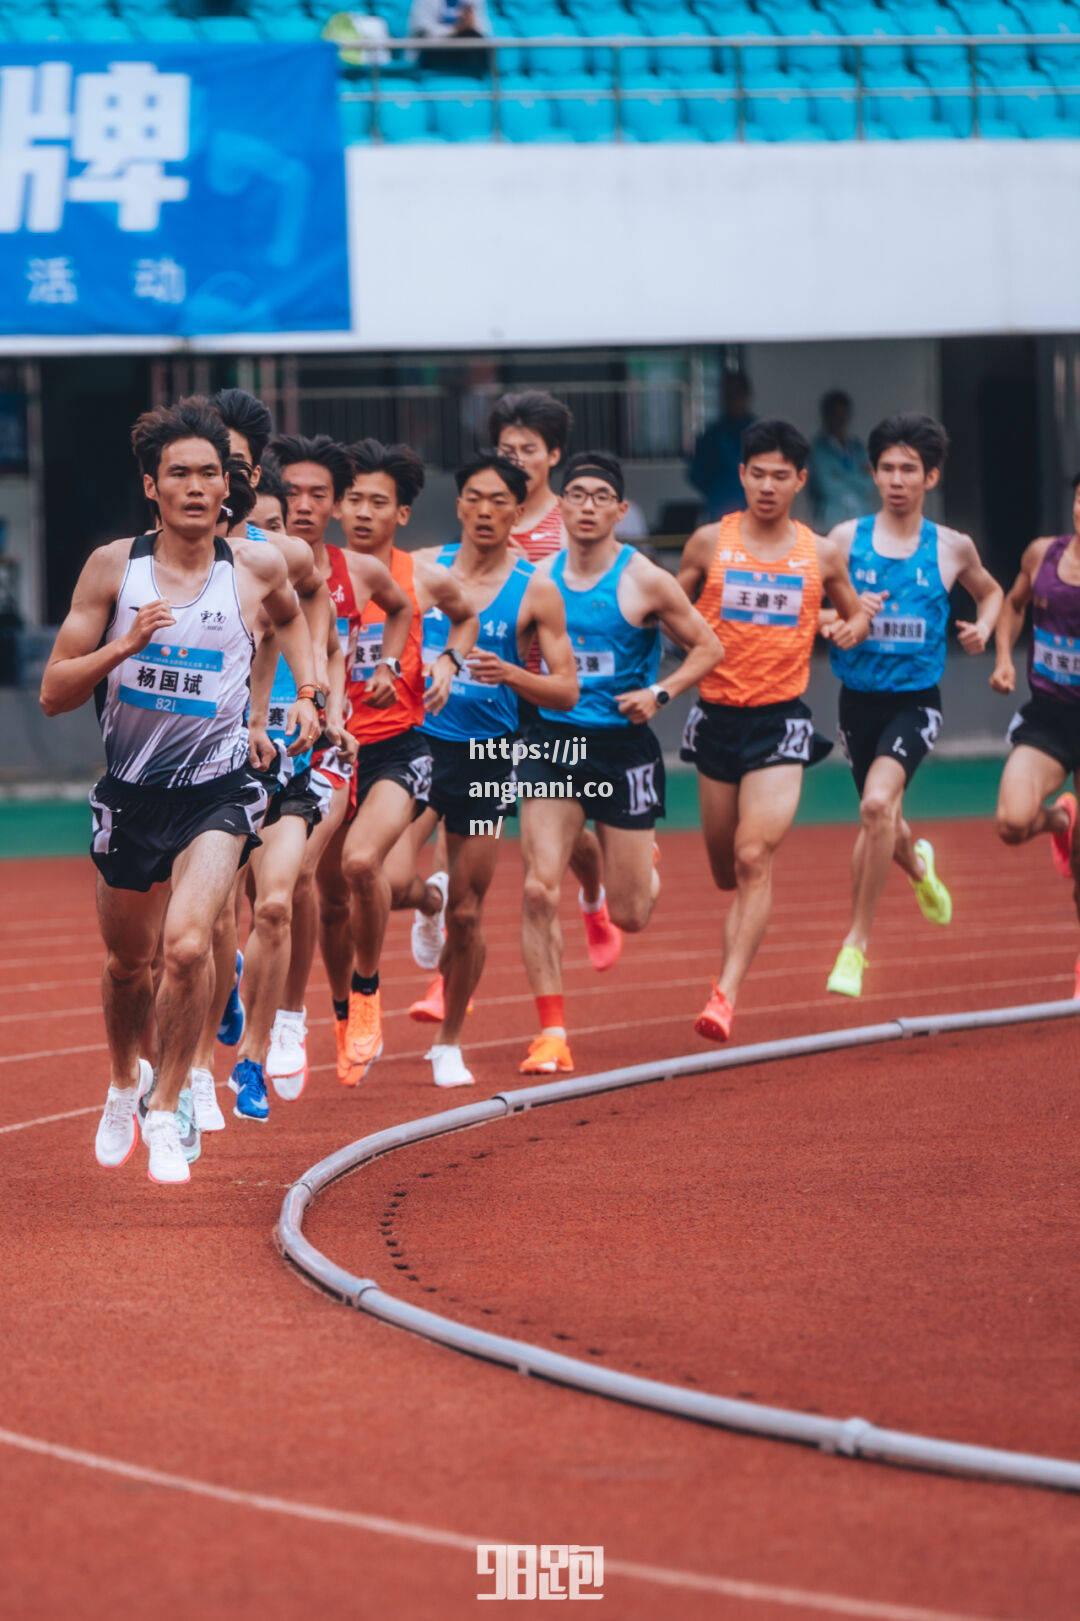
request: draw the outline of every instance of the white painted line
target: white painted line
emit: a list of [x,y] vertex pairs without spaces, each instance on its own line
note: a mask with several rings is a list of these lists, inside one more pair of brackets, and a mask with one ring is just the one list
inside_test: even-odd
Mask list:
[[68,1111],[39,1117],[17,1123],[0,1126],[0,1135],[18,1132],[38,1126],[67,1120],[101,1112],[102,1104],[98,1103]]
[[[477,1543],[501,1540],[490,1536],[470,1536],[379,1515],[331,1508],[261,1493],[243,1491],[57,1444],[0,1428],[0,1444],[20,1451],[135,1481],[141,1484],[217,1501],[233,1506],[462,1552],[474,1559]],[[871,1601],[605,1558],[605,1573],[630,1580],[682,1590],[706,1592],[756,1603],[797,1607],[872,1621],[982,1621],[974,1616]]]

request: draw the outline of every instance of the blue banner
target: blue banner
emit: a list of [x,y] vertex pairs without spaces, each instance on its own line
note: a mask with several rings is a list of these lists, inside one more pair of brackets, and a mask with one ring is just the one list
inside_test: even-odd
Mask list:
[[0,46],[0,333],[31,336],[130,335],[181,337],[216,334],[350,329],[344,156],[337,95],[337,56],[332,46],[315,42],[299,46]]

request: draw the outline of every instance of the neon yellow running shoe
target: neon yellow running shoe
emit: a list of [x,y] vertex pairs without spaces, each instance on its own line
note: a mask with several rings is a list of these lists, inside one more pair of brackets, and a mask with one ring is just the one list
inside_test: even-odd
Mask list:
[[922,859],[926,870],[922,880],[911,880],[920,910],[927,921],[944,926],[950,924],[952,917],[952,900],[949,892],[936,873],[934,862],[934,850],[928,840],[920,839],[914,845],[915,854]]
[[826,989],[831,993],[856,998],[861,995],[863,974],[867,964],[866,956],[860,948],[852,945],[846,945],[841,948],[832,971],[828,979]]

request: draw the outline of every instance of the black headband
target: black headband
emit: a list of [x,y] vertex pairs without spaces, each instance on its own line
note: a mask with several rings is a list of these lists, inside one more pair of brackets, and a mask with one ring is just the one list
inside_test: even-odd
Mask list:
[[567,469],[562,486],[564,493],[570,484],[581,478],[595,478],[607,483],[615,492],[621,502],[624,495],[624,485],[621,473],[617,473],[606,467],[586,462],[584,463],[572,463]]

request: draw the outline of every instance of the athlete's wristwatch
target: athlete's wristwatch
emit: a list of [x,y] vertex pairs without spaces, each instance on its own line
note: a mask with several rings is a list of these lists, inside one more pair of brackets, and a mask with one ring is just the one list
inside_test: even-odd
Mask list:
[[399,679],[402,675],[402,668],[400,662],[397,658],[386,657],[379,659],[376,669],[381,665],[387,666],[394,677]]
[[460,673],[465,666],[465,661],[463,657],[456,648],[447,646],[441,651],[440,656],[446,656],[450,658],[454,666],[456,673]]
[[670,692],[660,683],[651,684],[648,690],[652,693],[659,708],[670,702],[671,698]]
[[313,684],[305,684],[297,688],[297,700],[310,700],[318,710],[324,710],[327,702],[327,693]]

